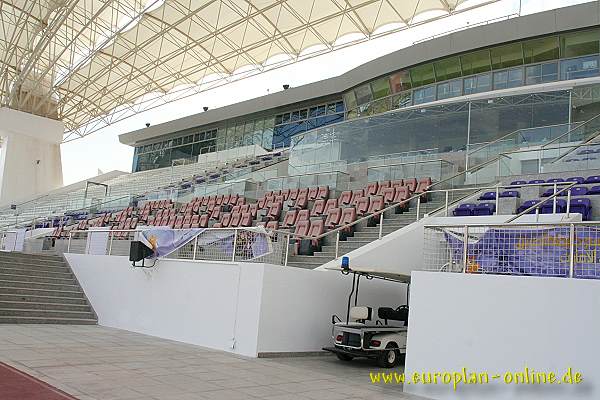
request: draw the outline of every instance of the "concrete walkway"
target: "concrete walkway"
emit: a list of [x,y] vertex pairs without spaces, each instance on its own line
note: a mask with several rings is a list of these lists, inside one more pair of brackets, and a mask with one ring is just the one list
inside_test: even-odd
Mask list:
[[96,326],[20,325],[0,325],[0,360],[53,385],[83,400],[95,399],[104,400],[166,399],[171,400],[267,399],[272,400],[319,399],[419,399],[403,393],[400,385],[371,384],[369,372],[383,371],[370,362],[357,360],[346,364],[331,356],[266,359],[252,359],[195,346],[120,330]]

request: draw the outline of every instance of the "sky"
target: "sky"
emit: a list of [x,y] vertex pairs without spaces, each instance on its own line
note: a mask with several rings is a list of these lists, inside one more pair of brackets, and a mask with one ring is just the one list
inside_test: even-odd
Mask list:
[[105,172],[116,170],[130,172],[133,155],[133,147],[121,144],[117,138],[121,134],[142,128],[148,123],[154,125],[201,112],[204,105],[212,109],[283,90],[281,85],[286,84],[294,87],[340,75],[364,63],[403,48],[408,47],[417,41],[458,28],[518,12],[521,6],[521,15],[587,2],[591,0],[521,0],[504,0],[483,8],[410,29],[402,31],[271,71],[192,96],[134,116],[96,132],[86,137],[61,145],[63,169],[63,179],[65,185],[91,178],[98,175],[98,170]]

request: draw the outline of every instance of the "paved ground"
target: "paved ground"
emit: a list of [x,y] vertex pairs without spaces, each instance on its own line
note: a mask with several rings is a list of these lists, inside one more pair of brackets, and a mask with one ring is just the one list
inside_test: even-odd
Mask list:
[[96,326],[0,325],[0,360],[51,384],[83,400],[138,400],[163,399],[174,400],[265,399],[274,400],[319,399],[417,399],[417,397],[404,394],[398,385],[372,385],[368,372],[391,371],[378,369],[373,363],[356,360],[350,363],[343,363],[331,356],[266,359],[251,359],[213,350],[119,330]]

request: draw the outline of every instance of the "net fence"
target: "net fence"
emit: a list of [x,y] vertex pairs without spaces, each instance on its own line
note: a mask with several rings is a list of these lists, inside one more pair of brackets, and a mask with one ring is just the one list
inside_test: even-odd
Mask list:
[[522,224],[514,225],[504,225],[491,226],[425,226],[424,241],[423,270],[442,272],[462,272],[469,273],[538,276],[555,277],[600,278],[600,225],[585,224],[529,225]]

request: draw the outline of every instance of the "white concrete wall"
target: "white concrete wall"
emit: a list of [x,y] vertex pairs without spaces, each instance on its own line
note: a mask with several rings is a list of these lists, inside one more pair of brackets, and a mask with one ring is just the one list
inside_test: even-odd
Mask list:
[[[345,319],[347,299],[350,292],[352,278],[337,272],[308,270],[261,264],[238,264],[163,260],[153,269],[132,268],[126,257],[98,256],[74,254],[65,255],[98,316],[100,325],[118,328],[254,357],[261,353],[319,351],[330,342],[332,313]],[[406,285],[361,279],[359,303],[373,307],[375,314],[378,306],[395,307],[406,302]]]
[[2,148],[0,152],[0,204],[7,204],[55,189],[61,186],[63,182],[60,149],[60,144],[64,130],[64,124],[61,122],[6,108],[0,108],[0,137],[2,137]]
[[492,379],[493,385],[459,386],[457,391],[446,385],[405,385],[405,391],[435,399],[516,399],[523,400],[570,399],[600,399],[600,371],[598,367],[600,358],[600,321],[597,317],[600,306],[600,281],[552,278],[413,272],[412,276],[406,367],[407,376],[424,371],[460,371],[464,367],[472,371],[488,371],[490,376],[508,371],[523,371],[525,367],[539,371],[555,371],[561,375],[570,367],[582,373],[584,381],[579,385],[522,386],[506,385]]
[[65,254],[66,257],[98,316],[100,325],[118,328],[250,356],[256,356],[257,326],[259,315],[260,290],[262,283],[262,265],[203,263],[163,260],[153,269],[132,268],[127,257],[97,256]]
[[[353,278],[334,271],[320,271],[280,267],[265,265],[264,281],[263,285],[258,343],[258,353],[319,351],[323,347],[331,344],[331,316],[335,314],[345,320],[347,301]],[[406,303],[406,285],[376,280],[367,281],[363,277],[360,282],[358,304],[373,307],[374,317],[377,317],[377,308],[381,306],[394,307]]]

